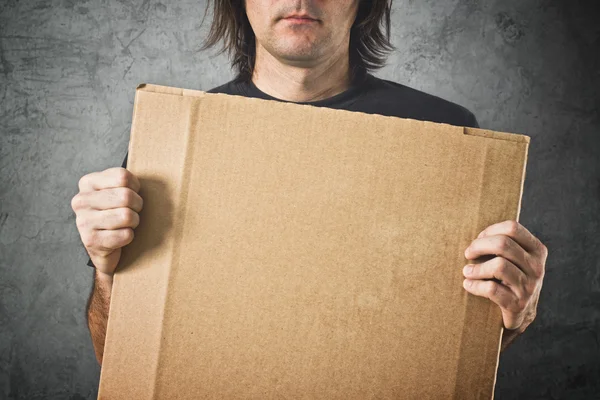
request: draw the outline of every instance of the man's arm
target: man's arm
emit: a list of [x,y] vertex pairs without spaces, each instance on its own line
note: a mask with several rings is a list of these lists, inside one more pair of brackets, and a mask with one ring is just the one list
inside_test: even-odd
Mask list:
[[503,331],[501,345],[501,352],[503,352],[518,336],[522,334],[522,331],[518,329],[511,330],[504,328]]
[[91,293],[87,305],[87,314],[88,324],[97,360],[102,365],[108,315],[110,306],[111,293],[113,280],[112,276],[98,271],[94,268],[94,281]]

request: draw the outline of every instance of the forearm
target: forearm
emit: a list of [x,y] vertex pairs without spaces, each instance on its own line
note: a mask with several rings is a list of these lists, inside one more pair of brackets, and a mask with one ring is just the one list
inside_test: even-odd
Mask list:
[[504,329],[503,332],[501,346],[501,351],[504,351],[514,340],[525,332],[525,331],[536,318],[536,314],[535,310],[537,307],[537,299],[533,310],[525,314],[523,321],[519,327],[513,330]]
[[518,336],[522,334],[522,330],[518,329],[513,330],[509,330],[505,328],[503,331],[501,345],[501,352],[505,350]]
[[88,325],[97,360],[101,366],[103,357],[107,323],[110,304],[112,285],[112,277],[108,275],[99,272],[95,269],[94,274],[94,286],[88,304],[87,316],[88,320]]

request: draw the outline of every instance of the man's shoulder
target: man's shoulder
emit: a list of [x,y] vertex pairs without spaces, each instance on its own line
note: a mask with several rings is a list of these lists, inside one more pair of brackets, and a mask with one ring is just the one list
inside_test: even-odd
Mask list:
[[235,94],[239,94],[240,90],[238,82],[234,79],[223,84],[206,91],[208,93],[216,93]]
[[429,93],[389,80],[371,76],[370,83],[369,97],[368,101],[377,103],[376,106],[381,112],[388,115],[455,125],[479,128],[479,125],[475,116],[469,109],[459,104]]

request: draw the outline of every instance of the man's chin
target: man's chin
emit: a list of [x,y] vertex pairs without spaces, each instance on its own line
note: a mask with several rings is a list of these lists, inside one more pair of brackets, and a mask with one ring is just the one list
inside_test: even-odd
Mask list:
[[309,46],[304,43],[295,46],[291,45],[287,46],[276,53],[279,58],[295,62],[309,62],[315,60],[318,56],[318,52],[313,46]]
[[319,64],[316,57],[308,55],[284,55],[282,56],[277,56],[280,62],[287,65],[296,67],[301,68],[311,68]]

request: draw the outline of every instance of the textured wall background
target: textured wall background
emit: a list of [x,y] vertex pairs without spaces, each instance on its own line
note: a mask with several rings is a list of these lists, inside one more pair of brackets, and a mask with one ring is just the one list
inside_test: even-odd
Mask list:
[[[225,55],[197,51],[211,21],[201,24],[205,1],[158,2],[153,0],[85,1],[0,0],[0,399],[95,399],[99,373],[83,314],[92,279],[70,205],[81,175],[120,164],[127,148],[135,86],[144,82],[206,90],[233,78]],[[398,48],[379,75],[460,103],[473,111],[484,128],[528,134],[532,137],[521,222],[546,243],[550,252],[537,320],[501,357],[496,395],[500,399],[591,399],[600,393],[600,122],[600,27],[597,1],[493,0],[395,0],[393,12],[393,42]]]

